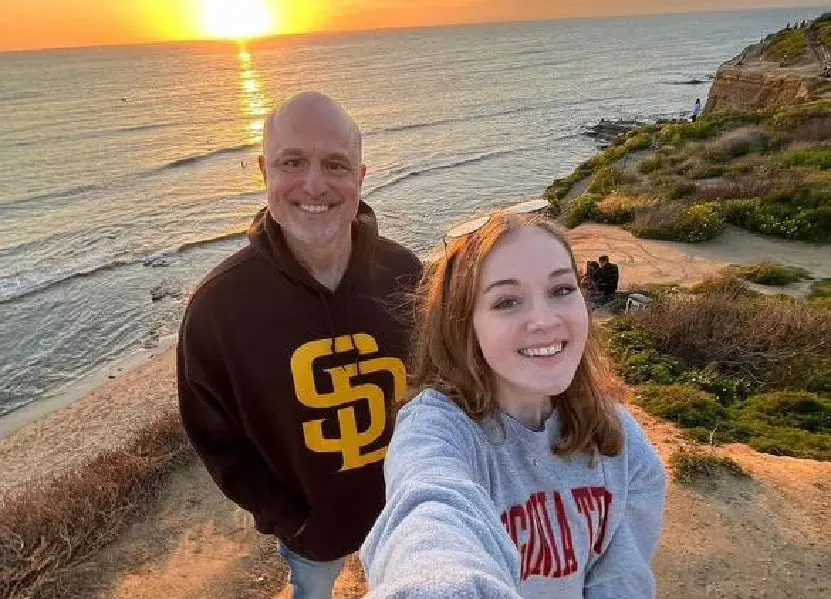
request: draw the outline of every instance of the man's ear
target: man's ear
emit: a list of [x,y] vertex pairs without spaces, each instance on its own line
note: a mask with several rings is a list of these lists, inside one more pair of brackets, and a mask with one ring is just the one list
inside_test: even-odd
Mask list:
[[258,165],[263,178],[263,182],[267,185],[267,174],[264,155],[260,154],[258,157]]

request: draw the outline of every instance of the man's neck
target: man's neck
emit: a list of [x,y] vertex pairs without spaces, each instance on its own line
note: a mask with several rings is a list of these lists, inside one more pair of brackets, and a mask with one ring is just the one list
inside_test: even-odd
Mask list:
[[335,291],[339,285],[348,267],[352,249],[351,228],[331,243],[324,247],[305,244],[297,240],[286,238],[286,242],[292,253],[298,261],[312,276],[316,280],[331,291]]

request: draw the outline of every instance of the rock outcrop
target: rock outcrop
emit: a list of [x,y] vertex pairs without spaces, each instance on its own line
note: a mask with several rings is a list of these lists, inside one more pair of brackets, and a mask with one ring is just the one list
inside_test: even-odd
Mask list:
[[820,97],[831,96],[831,62],[828,49],[817,32],[828,27],[828,17],[824,16],[813,23],[785,29],[743,50],[741,54],[725,63],[718,69],[705,106],[705,112],[752,111],[778,107],[815,100]]

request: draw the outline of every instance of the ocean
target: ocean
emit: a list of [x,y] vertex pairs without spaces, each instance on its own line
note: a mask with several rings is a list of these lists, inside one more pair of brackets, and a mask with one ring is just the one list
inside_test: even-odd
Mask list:
[[[706,99],[710,78],[721,63],[786,23],[819,16],[821,8],[810,8],[466,26],[283,37],[241,45],[231,43],[165,44],[0,54],[0,415],[56,394],[97,367],[176,332],[188,292],[210,268],[246,242],[243,232],[264,201],[256,162],[265,112],[299,90],[320,90],[343,102],[363,128],[368,172],[363,198],[375,208],[382,233],[422,253],[435,245],[443,229],[465,217],[540,194],[554,178],[564,176],[598,149],[582,131],[602,118],[651,120],[688,115],[696,98]],[[163,283],[183,294],[153,302],[149,291]],[[693,78],[706,83],[686,85]]]

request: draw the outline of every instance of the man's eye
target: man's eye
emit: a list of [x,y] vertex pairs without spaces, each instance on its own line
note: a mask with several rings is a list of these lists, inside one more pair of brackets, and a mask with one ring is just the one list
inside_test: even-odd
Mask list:
[[517,298],[505,298],[498,301],[493,305],[493,309],[498,310],[510,310],[520,305],[520,300]]
[[570,295],[576,291],[576,287],[567,285],[565,286],[560,286],[552,288],[549,293],[551,297],[558,297]]
[[325,168],[329,171],[335,173],[343,173],[349,170],[348,166],[341,163],[326,163]]
[[287,169],[297,169],[302,168],[304,163],[302,159],[296,158],[284,159],[280,164],[281,167]]

